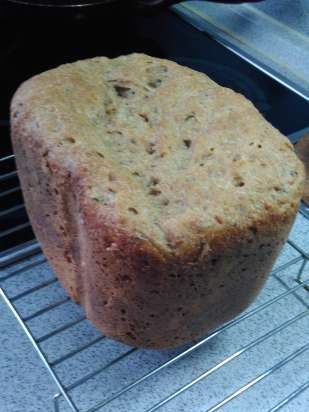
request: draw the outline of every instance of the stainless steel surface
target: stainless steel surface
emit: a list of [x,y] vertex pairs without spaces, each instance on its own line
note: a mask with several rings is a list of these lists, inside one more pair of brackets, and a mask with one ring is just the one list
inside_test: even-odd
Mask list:
[[230,50],[266,74],[309,101],[308,65],[309,61],[309,36],[308,25],[309,21],[308,4],[307,0],[298,0],[296,4],[293,0],[271,0],[255,4],[229,5],[214,4],[210,2],[198,1],[187,2],[174,6],[174,10],[200,30],[208,33]]
[[[51,357],[43,347],[62,333],[86,322],[85,314],[81,314],[59,326],[38,335],[32,331],[30,322],[43,316],[68,303],[70,299],[66,296],[53,296],[51,288],[55,286],[60,287],[58,281],[52,274],[43,280],[38,277],[37,282],[16,293],[10,293],[10,287],[8,282],[12,281],[16,285],[25,273],[29,270],[39,271],[46,261],[36,241],[18,247],[5,259],[1,261],[0,283],[5,285],[1,290],[2,298],[25,333],[59,389],[53,400],[55,412],[62,410],[60,400],[64,399],[70,410],[77,412],[85,409],[73,400],[72,393],[86,384],[91,385],[92,380],[103,372],[110,370],[113,366],[123,364],[123,371],[125,371],[132,355],[142,352],[142,349],[132,348],[127,347],[123,353],[106,362],[103,356],[101,365],[95,365],[94,370],[77,377],[69,384],[65,384],[65,378],[57,373],[57,368],[88,349],[95,351],[97,344],[107,339],[98,332],[85,342],[70,345],[67,353]],[[293,240],[289,240],[287,244],[293,252],[288,260],[278,266],[272,271],[271,276],[281,282],[281,274],[299,265],[294,277],[294,285],[289,286],[285,285],[286,290],[277,294],[252,308],[199,341],[182,350],[146,373],[119,388],[115,387],[111,394],[87,407],[85,412],[94,412],[110,406],[114,401],[149,382],[153,378],[159,379],[162,374],[172,366],[178,367],[181,371],[183,361],[193,355],[229,330],[233,331],[237,326],[283,301],[288,297],[294,297],[303,303],[304,310],[287,320],[283,320],[276,326],[266,332],[244,344],[230,354],[227,352],[225,357],[214,365],[173,390],[168,396],[163,397],[144,410],[148,412],[152,412],[163,409],[174,400],[237,359],[243,357],[253,349],[258,348],[265,342],[281,333],[303,319],[309,319],[309,279],[305,279],[304,275],[309,258],[309,254]],[[275,362],[269,367],[213,405],[206,412],[214,412],[226,405],[236,398],[241,396],[254,386],[286,365],[294,361],[309,349],[309,342],[292,351],[279,361]],[[277,411],[308,389],[309,383],[305,382],[289,394],[288,387],[283,399],[272,407],[269,412]],[[34,296],[44,291],[46,295],[48,304],[41,307],[34,306],[26,313],[18,309],[19,303],[26,299],[30,301]],[[96,385],[93,390],[100,390]],[[29,256],[33,256],[30,263]],[[305,294],[299,295],[302,290]]]

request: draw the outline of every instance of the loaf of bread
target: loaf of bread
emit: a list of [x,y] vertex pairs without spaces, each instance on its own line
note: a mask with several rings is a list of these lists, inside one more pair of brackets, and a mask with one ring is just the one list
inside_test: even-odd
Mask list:
[[36,76],[22,84],[13,99],[11,109],[12,137],[19,175],[29,216],[38,239],[57,276],[72,298],[84,307],[88,318],[106,335],[131,345],[152,348],[174,347],[198,337],[236,316],[252,302],[262,287],[293,222],[303,190],[304,170],[289,141],[270,125],[245,97],[218,85],[205,75],[171,62],[139,54],[111,59],[100,57],[64,65]]

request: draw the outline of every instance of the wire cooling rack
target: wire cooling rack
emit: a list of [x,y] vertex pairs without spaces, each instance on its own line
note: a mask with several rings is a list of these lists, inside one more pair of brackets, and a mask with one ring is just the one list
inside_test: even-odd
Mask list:
[[[262,292],[254,304],[241,315],[200,340],[176,350],[155,351],[132,348],[104,337],[86,319],[82,309],[71,301],[53,274],[37,242],[26,237],[27,242],[0,253],[0,274],[1,296],[32,344],[59,389],[53,400],[55,412],[65,411],[86,412],[104,411],[113,412],[145,412],[164,411],[213,412],[222,408],[229,411],[240,411],[244,410],[274,412],[282,409],[300,411],[309,410],[309,293],[308,253],[292,240],[288,241]],[[12,155],[0,160],[11,164],[12,169],[0,176],[0,183],[17,178]],[[27,220],[0,232],[0,240],[19,232],[30,224]],[[1,200],[19,190],[18,181],[0,193]],[[22,203],[1,211],[0,216],[5,218],[23,208]],[[301,407],[296,406],[301,399]]]

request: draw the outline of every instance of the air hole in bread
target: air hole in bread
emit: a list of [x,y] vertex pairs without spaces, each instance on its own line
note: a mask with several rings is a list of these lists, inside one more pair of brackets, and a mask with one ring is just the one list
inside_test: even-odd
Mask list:
[[126,335],[133,340],[136,340],[136,337],[132,334],[134,333],[128,332],[127,331]]
[[215,218],[215,219],[219,224],[223,224],[224,222],[224,221],[221,217],[216,215]]
[[147,146],[146,151],[148,154],[152,154],[155,153],[155,143],[151,142],[149,142],[149,144]]
[[150,185],[153,186],[157,185],[160,181],[161,180],[157,177],[151,177],[150,180]]
[[233,181],[233,185],[236,187],[241,187],[245,186],[245,182],[243,180],[240,176],[234,176]]
[[65,251],[64,256],[65,260],[69,263],[72,263],[72,260],[67,251],[66,253]]
[[135,91],[133,90],[129,87],[124,86],[117,84],[119,85],[114,85],[114,88],[117,95],[122,98],[128,98],[133,96],[134,94],[135,96]]
[[111,172],[109,172],[108,175],[108,180],[111,182],[116,180],[116,178],[115,174],[114,174]]
[[183,141],[186,147],[189,148],[191,147],[192,141],[189,139],[184,139]]
[[147,124],[149,122],[149,118],[148,118],[147,114],[143,113],[139,113],[139,115]]
[[253,234],[257,234],[258,230],[256,226],[252,226],[249,228],[250,230]]
[[120,131],[116,130],[107,130],[106,133],[110,135],[118,135],[120,136],[124,134]]
[[76,141],[73,137],[69,136],[67,136],[64,138],[64,142],[65,141],[72,144],[76,143]]
[[148,82],[148,85],[153,88],[157,88],[162,84],[162,80],[158,78],[156,79],[154,79]]
[[133,207],[129,207],[128,210],[134,214],[137,215],[138,213],[137,209]]
[[185,118],[185,120],[184,118],[185,122],[193,119],[196,120],[195,114],[191,113],[192,114],[188,114]]
[[162,193],[161,190],[157,189],[159,188],[152,187],[149,191],[149,194],[153,196],[158,196]]

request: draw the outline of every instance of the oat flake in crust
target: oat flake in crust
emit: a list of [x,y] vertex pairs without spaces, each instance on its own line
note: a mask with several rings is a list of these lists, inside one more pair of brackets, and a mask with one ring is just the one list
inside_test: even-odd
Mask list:
[[12,137],[20,179],[31,223],[49,261],[70,296],[84,307],[88,318],[106,335],[132,345],[153,348],[173,347],[194,339],[236,316],[252,302],[263,285],[275,259],[286,238],[296,213],[303,188],[304,170],[289,141],[268,123],[247,99],[233,91],[219,86],[205,75],[171,62],[139,54],[111,59],[100,57],[64,65],[36,76],[22,84],[14,96],[11,109]]

